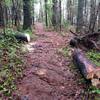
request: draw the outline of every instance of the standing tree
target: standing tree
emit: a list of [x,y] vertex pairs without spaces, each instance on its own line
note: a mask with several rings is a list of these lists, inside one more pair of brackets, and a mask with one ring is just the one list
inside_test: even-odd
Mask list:
[[67,16],[68,22],[69,20],[72,25],[73,23],[73,4],[72,0],[67,0],[67,12],[68,14]]
[[34,21],[36,20],[34,19],[35,11],[34,13],[35,7],[34,6],[35,0],[33,0],[33,4],[32,5],[33,11],[32,22],[33,26],[35,23]]
[[91,6],[90,11],[90,17],[89,30],[90,33],[94,32],[96,22],[97,18],[97,12],[98,14],[96,7],[96,0],[91,0],[90,2]]
[[47,27],[48,25],[48,19],[47,8],[47,4],[48,0],[45,0],[45,22]]
[[24,17],[23,28],[24,30],[30,28],[31,28],[32,23],[31,12],[31,1],[29,0],[23,0],[23,9]]
[[12,10],[12,17],[13,15],[12,23],[12,25],[14,21],[14,25],[18,28],[20,26],[21,16],[21,1],[19,0],[12,0],[12,5],[13,3]]
[[52,18],[52,24],[56,30],[57,29],[60,27],[61,27],[61,0],[52,0],[53,4],[52,9],[53,7]]
[[0,0],[0,27],[3,26],[4,26],[4,9],[3,4],[3,0]]
[[98,28],[100,31],[100,3],[99,1],[98,8]]
[[84,0],[84,26],[86,27],[84,27],[86,31],[88,29],[88,25],[89,21],[88,17],[89,15],[89,1],[88,0]]
[[58,6],[57,8],[58,4],[58,1],[56,0],[52,0],[53,4],[53,8],[52,19],[52,25],[55,27],[57,24],[57,18],[58,20],[57,15],[58,11],[57,13]]
[[[39,1],[40,5],[39,16],[39,21],[42,22],[43,20],[43,15],[44,17],[43,10],[43,2],[40,0]],[[47,2],[47,1],[46,0],[46,2]],[[47,8],[46,9],[47,11]]]
[[84,0],[78,0],[78,9],[77,22],[77,26],[76,30],[79,34],[80,33],[83,31],[83,23],[84,25],[83,16],[83,10],[84,4]]
[[59,22],[60,32],[61,30],[62,18],[62,9],[60,8],[62,8],[61,4],[61,0],[59,0],[59,11],[60,9],[59,14],[59,18],[60,16],[59,20],[60,20]]

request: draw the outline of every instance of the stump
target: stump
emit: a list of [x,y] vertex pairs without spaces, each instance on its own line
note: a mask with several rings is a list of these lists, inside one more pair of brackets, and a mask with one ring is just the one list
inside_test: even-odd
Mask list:
[[83,76],[88,80],[91,80],[93,86],[97,86],[100,85],[100,67],[99,67],[94,64],[85,56],[83,52],[78,49],[75,49],[73,53],[73,59],[74,63],[78,68]]

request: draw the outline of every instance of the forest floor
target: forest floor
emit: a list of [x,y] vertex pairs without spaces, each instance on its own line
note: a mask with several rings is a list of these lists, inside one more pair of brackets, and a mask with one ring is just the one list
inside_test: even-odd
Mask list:
[[[26,69],[24,71],[24,76],[17,84],[17,88],[18,88],[16,93],[20,95],[20,100],[96,100],[92,98],[91,97],[86,91],[87,87],[87,85],[81,81],[83,80],[83,79],[79,72],[73,65],[72,62],[71,53],[71,49],[69,46],[69,41],[71,38],[72,37],[71,34],[67,34],[64,36],[63,37],[60,33],[49,31],[51,32],[46,31],[41,23],[39,23],[35,25],[35,35],[38,36],[36,40],[37,41],[32,41],[26,45],[28,49],[28,53],[25,56],[26,61],[27,65]],[[68,50],[66,57],[62,52],[65,52],[60,50],[64,49],[62,48],[67,48]],[[16,100],[18,100],[17,97]]]

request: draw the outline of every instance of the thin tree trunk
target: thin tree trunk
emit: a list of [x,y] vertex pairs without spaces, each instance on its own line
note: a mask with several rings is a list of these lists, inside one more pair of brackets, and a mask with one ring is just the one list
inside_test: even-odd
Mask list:
[[78,0],[78,9],[77,22],[77,26],[76,30],[78,33],[82,33],[83,29],[83,22],[84,24],[83,17],[83,10],[84,4],[84,0]]
[[4,14],[3,3],[4,2],[0,1],[0,27],[4,27]]
[[[53,3],[53,7],[52,8],[53,8],[53,13],[52,13],[52,24],[56,30],[59,28],[61,22],[61,11],[60,11],[61,10],[61,7],[60,6],[62,5],[60,4],[61,3],[61,1],[58,2],[58,0],[52,0]],[[59,6],[59,4],[61,5]],[[60,3],[59,2],[60,2]]]
[[60,16],[59,14],[60,18],[60,26],[59,24],[60,27],[60,32],[61,30],[62,19],[62,13],[61,4],[61,0],[59,0],[59,4],[60,14],[59,12]]
[[31,9],[30,0],[23,0],[23,7],[24,17],[23,28],[24,30],[30,28],[31,28],[32,21],[31,14]]
[[35,22],[34,18],[35,14],[34,9],[35,11],[34,4],[34,0],[33,1],[33,11],[32,22],[33,26],[35,24],[34,20]]
[[100,30],[100,3],[99,1],[98,10],[98,30]]
[[73,23],[73,9],[72,8],[73,4],[72,0],[68,0],[67,3],[67,14],[68,12],[67,16],[68,22],[69,20],[72,25]]
[[45,0],[45,22],[47,27],[48,25],[48,19],[47,8],[47,4],[48,0]]
[[56,0],[52,0],[53,4],[53,8],[52,6],[53,10],[52,19],[52,23],[54,27],[57,25],[57,5],[58,1]]
[[[39,17],[39,21],[42,22],[43,20],[43,15],[44,17],[43,13],[43,9],[42,11],[43,7],[43,6],[42,2],[43,4],[42,0],[38,1],[40,2],[40,6]],[[47,11],[47,6],[46,9]],[[47,3],[47,0],[46,1]],[[45,6],[46,6],[46,5],[45,4]]]
[[97,13],[96,4],[96,0],[91,0],[90,4],[91,3],[90,15],[90,19],[89,30],[90,33],[94,32],[96,22],[97,18]]

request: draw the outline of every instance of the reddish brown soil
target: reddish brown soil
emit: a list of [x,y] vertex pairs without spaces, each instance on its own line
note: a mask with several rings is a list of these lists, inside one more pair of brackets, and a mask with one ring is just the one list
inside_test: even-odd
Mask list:
[[27,66],[27,67],[24,72],[24,76],[22,80],[18,82],[17,88],[18,88],[17,92],[20,96],[20,100],[89,100],[88,94],[85,94],[85,90],[86,86],[79,82],[80,78],[80,74],[77,73],[76,69],[73,69],[72,65],[71,55],[67,57],[65,57],[59,52],[59,49],[67,46],[70,39],[70,35],[66,35],[66,37],[61,36],[59,33],[55,32],[48,32],[44,31],[43,25],[39,23],[37,24],[36,25],[36,35],[38,36],[37,40],[30,43],[27,45],[32,49],[30,49],[28,54],[26,54]]

